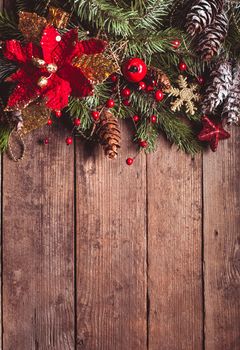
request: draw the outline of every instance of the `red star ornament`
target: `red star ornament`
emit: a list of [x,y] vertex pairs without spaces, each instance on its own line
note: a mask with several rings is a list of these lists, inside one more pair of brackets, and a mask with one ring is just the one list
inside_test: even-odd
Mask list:
[[203,128],[199,135],[198,134],[198,139],[201,141],[209,142],[211,150],[214,152],[217,150],[218,144],[220,140],[229,139],[230,135],[227,131],[223,129],[222,123],[215,124],[214,122],[210,120],[207,116],[203,116],[202,120],[203,126]]
[[91,39],[83,41],[78,41],[78,33],[76,29],[71,30],[62,36],[59,33],[53,26],[47,26],[44,31],[40,43],[40,47],[31,42],[23,46],[19,41],[11,40],[5,42],[4,55],[7,59],[18,63],[20,67],[18,71],[10,76],[10,81],[18,83],[9,98],[7,108],[9,110],[13,110],[25,107],[35,99],[39,97],[43,98],[46,102],[46,106],[53,110],[60,110],[67,106],[70,94],[75,97],[85,97],[92,94],[93,86],[83,73],[80,68],[72,65],[73,59],[84,54],[93,54],[103,52],[106,46],[106,42],[98,39]]

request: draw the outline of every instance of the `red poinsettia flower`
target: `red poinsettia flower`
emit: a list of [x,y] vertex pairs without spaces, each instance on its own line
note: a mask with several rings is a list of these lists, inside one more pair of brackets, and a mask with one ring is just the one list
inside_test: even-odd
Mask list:
[[17,62],[20,67],[18,71],[10,76],[10,80],[18,84],[9,98],[7,108],[9,110],[13,110],[17,108],[22,108],[38,97],[44,98],[48,107],[54,110],[60,110],[68,105],[68,100],[70,95],[77,97],[85,97],[91,94],[93,90],[92,84],[85,76],[79,67],[75,67],[72,63],[74,58],[83,54],[94,54],[103,52],[107,43],[97,39],[91,39],[83,41],[78,41],[78,32],[74,29],[61,36],[57,30],[51,26],[45,28],[39,47],[32,43],[22,46],[20,42],[15,40],[6,41],[4,51],[4,55],[7,59]]

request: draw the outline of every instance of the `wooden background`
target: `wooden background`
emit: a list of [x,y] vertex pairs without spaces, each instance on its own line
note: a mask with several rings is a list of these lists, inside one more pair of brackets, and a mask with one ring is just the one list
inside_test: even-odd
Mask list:
[[[123,147],[119,159],[113,163],[104,158],[100,148],[93,149],[77,140],[74,147],[67,147],[64,142],[68,132],[63,127],[43,128],[26,138],[27,156],[23,162],[16,164],[5,155],[2,160],[1,171],[2,246],[1,331],[2,350],[66,350],[70,349],[109,350],[240,350],[240,213],[240,131],[235,128],[231,139],[221,144],[216,155],[209,152],[192,159],[160,140],[157,153],[147,156],[141,155],[132,167],[125,166],[125,158],[134,153],[128,128],[123,124]],[[51,139],[49,147],[40,146],[37,141],[47,136]]]

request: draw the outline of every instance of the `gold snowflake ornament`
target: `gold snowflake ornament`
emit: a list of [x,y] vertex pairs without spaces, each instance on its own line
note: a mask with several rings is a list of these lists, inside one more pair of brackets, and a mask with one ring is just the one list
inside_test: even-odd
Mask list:
[[195,102],[199,101],[201,97],[199,93],[197,92],[198,88],[199,88],[197,84],[188,84],[187,78],[180,75],[177,81],[179,88],[172,87],[166,91],[171,96],[177,97],[175,101],[171,102],[171,109],[173,112],[180,111],[180,110],[184,105],[186,108],[186,112],[192,115],[194,115],[197,110],[197,108],[194,102]]

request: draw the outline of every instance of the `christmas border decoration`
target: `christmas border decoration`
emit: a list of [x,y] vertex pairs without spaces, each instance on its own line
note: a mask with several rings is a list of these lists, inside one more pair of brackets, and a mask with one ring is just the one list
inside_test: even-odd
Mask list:
[[[154,150],[158,136],[163,135],[173,144],[188,153],[195,154],[209,144],[212,151],[216,151],[220,140],[228,139],[231,135],[224,128],[229,125],[239,125],[240,111],[240,5],[238,1],[222,0],[130,0],[126,1],[94,0],[70,0],[66,2],[39,0],[16,0],[14,14],[0,13],[0,151],[8,150],[13,160],[18,161],[24,157],[24,137],[32,131],[45,125],[50,127],[64,115],[72,124],[71,130],[65,141],[69,147],[73,143],[75,135],[94,140],[102,146],[106,156],[110,159],[116,159],[121,145],[121,130],[119,124],[120,119],[131,119],[134,130],[133,140],[140,151],[150,152]],[[22,146],[22,153],[20,157],[15,156],[11,146],[14,133]],[[128,158],[125,162],[130,166],[139,152],[136,149],[136,155]],[[49,146],[49,139],[45,138],[42,143]]]

